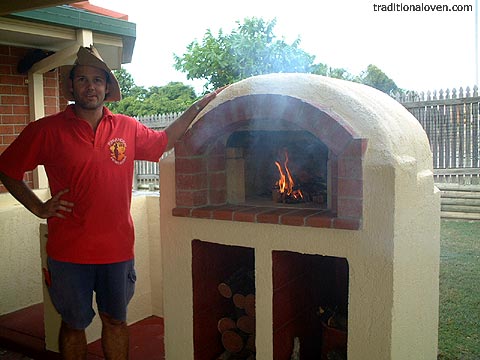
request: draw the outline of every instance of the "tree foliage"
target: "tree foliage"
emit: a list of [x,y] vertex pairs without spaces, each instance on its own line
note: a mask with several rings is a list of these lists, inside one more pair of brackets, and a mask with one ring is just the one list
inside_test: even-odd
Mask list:
[[328,66],[328,65],[321,63],[313,65],[312,69],[312,73],[314,74],[321,75],[329,77],[341,79],[343,80],[354,81],[356,80],[355,76],[349,73],[346,69],[342,68],[333,68]]
[[343,68],[331,67],[323,63],[314,64],[315,56],[309,54],[300,48],[300,37],[289,45],[283,39],[279,40],[274,34],[274,28],[276,24],[276,19],[269,21],[254,17],[244,19],[243,23],[237,22],[237,28],[227,35],[220,29],[216,38],[209,28],[206,32],[201,43],[195,40],[187,46],[187,52],[181,56],[174,54],[174,66],[176,70],[186,73],[188,79],[202,79],[206,81],[205,90],[216,88],[256,75],[271,73],[294,72],[312,73],[340,79],[362,83],[376,88],[387,93],[400,90],[394,82],[375,65],[371,65],[359,75],[355,76]]
[[[208,28],[201,42],[195,41],[191,42],[182,56],[174,55],[174,68],[185,73],[188,79],[205,79],[204,92],[256,75],[292,72],[311,73],[361,83],[376,88],[386,93],[401,91],[392,79],[376,66],[371,64],[358,75],[354,75],[344,68],[335,68],[323,63],[314,64],[315,56],[309,54],[300,48],[300,37],[290,44],[283,39],[278,39],[273,32],[277,20],[268,21],[256,17],[244,19],[244,23],[236,22],[237,26],[230,34],[226,34],[220,29],[216,37]],[[197,98],[194,88],[179,82],[171,82],[165,86],[153,86],[147,89],[136,85],[132,76],[124,69],[113,71],[119,82],[123,100],[115,103],[106,103],[112,112],[135,116],[149,115],[185,111]]]
[[179,82],[171,82],[164,86],[153,86],[148,89],[135,85],[132,76],[124,69],[115,71],[115,75],[119,83],[122,95],[122,100],[118,102],[107,103],[106,105],[113,113],[120,113],[131,116],[139,116],[161,114],[180,112],[185,111],[197,98],[193,87]]
[[206,79],[205,90],[212,89],[236,82],[251,76],[270,73],[289,72],[310,72],[315,57],[299,48],[300,39],[296,39],[293,43],[289,44],[282,39],[277,39],[273,32],[277,20],[267,21],[260,18],[246,18],[243,23],[237,22],[237,28],[227,35],[220,29],[216,38],[209,28],[204,36],[201,43],[195,40],[187,46],[187,52],[182,56],[174,55],[174,65],[175,69],[186,73],[188,79]]
[[127,97],[132,96],[132,91],[135,87],[135,83],[133,77],[130,73],[128,73],[126,69],[122,68],[119,70],[114,70],[113,72],[119,84],[122,97]]
[[395,82],[391,79],[381,70],[377,66],[370,64],[365,71],[361,72],[362,73],[356,77],[343,68],[332,68],[325,64],[320,63],[313,66],[312,73],[325,76],[361,83],[375,88],[388,94],[399,91],[403,91],[395,84]]
[[400,90],[393,80],[388,77],[384,72],[374,65],[370,64],[367,68],[367,70],[361,73],[358,81],[362,83],[373,87],[388,94],[395,92]]

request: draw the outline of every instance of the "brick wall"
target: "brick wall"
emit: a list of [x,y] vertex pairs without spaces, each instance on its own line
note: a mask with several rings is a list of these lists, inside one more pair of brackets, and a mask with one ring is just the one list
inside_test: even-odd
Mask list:
[[[0,45],[0,153],[6,149],[26,126],[30,120],[29,104],[28,81],[28,75],[18,73],[17,68],[17,64],[25,55],[29,49],[10,46]],[[59,98],[58,71],[54,70],[44,74],[45,115],[49,115],[58,112],[61,106],[65,104],[64,100]],[[25,175],[25,180],[30,187],[33,187],[32,177],[32,173],[30,172]],[[6,192],[4,186],[0,184],[0,192]]]

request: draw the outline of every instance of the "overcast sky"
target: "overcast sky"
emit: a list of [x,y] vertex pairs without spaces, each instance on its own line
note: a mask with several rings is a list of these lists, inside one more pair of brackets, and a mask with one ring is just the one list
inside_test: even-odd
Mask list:
[[[236,21],[242,22],[245,17],[261,17],[266,20],[278,19],[273,33],[291,44],[297,37],[301,38],[300,48],[316,56],[315,63],[321,62],[333,67],[343,67],[356,76],[371,63],[380,68],[402,88],[422,91],[475,86],[477,76],[475,51],[479,48],[475,45],[476,35],[475,0],[407,0],[395,2],[388,0],[338,0],[334,1],[302,0],[245,0],[234,2],[222,0],[196,1],[190,0],[165,2],[156,0],[90,0],[90,3],[129,15],[129,21],[136,23],[137,35],[132,63],[124,67],[132,74],[136,84],[147,87],[164,85],[171,81],[179,81],[193,85],[198,91],[203,83],[186,81],[185,74],[176,72],[173,67],[173,53],[180,55],[185,53],[187,45],[196,39],[200,41],[208,28],[216,34],[221,27],[226,34],[236,27]],[[427,10],[424,5],[468,5],[473,11],[444,12]],[[377,9],[414,5],[418,7],[423,3],[424,11],[375,11],[375,4]]]

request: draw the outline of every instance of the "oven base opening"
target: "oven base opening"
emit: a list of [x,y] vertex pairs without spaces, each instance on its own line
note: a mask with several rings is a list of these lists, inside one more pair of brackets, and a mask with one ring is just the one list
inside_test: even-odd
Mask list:
[[[328,256],[303,254],[287,251],[272,251],[273,315],[272,333],[274,358],[288,360],[297,351],[301,360],[318,359],[346,359],[347,350],[348,316],[348,263],[346,259]],[[220,359],[227,355],[234,359],[254,359],[256,351],[255,344],[256,320],[255,261],[254,249],[246,247],[223,245],[193,239],[192,244],[193,313],[194,329],[194,352],[196,360]]]
[[328,256],[303,254],[287,251],[273,251],[273,351],[275,359],[290,359],[291,354],[299,352],[299,359],[306,360],[323,359],[347,359],[348,307],[348,263],[346,259]]

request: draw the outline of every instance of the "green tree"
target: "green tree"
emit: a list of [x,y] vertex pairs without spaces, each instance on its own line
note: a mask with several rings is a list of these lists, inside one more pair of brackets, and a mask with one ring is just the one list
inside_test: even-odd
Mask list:
[[388,94],[390,94],[394,92],[401,91],[392,79],[391,79],[381,70],[376,66],[371,64],[367,66],[367,70],[361,73],[357,80],[359,82],[363,84],[371,86],[375,88]]
[[292,44],[288,44],[282,39],[277,39],[273,32],[277,20],[268,21],[254,17],[245,19],[243,24],[237,21],[237,28],[227,35],[220,29],[216,38],[209,28],[200,43],[195,40],[187,46],[187,52],[182,56],[174,55],[174,65],[175,69],[186,73],[188,79],[206,79],[205,91],[238,81],[251,76],[270,73],[287,72],[310,72],[315,57],[299,48],[300,41],[298,37]]
[[335,78],[351,81],[355,81],[355,76],[349,73],[346,69],[342,68],[334,68],[322,63],[321,63],[313,65],[312,68],[312,73],[315,74]]
[[[376,88],[389,94],[396,91],[401,91],[392,80],[375,65],[368,65],[367,70],[356,76],[350,74],[346,69],[331,67],[323,63],[314,64],[315,56],[311,55],[299,48],[300,37],[290,44],[278,39],[273,32],[277,20],[267,21],[257,18],[246,18],[243,23],[236,22],[237,28],[229,34],[224,34],[221,28],[216,37],[208,29],[201,43],[195,40],[187,46],[187,52],[182,56],[174,55],[174,68],[187,74],[188,79],[205,79],[204,91],[208,91],[252,76],[270,73],[295,72],[312,73],[345,80],[359,82]],[[135,116],[150,115],[164,113],[181,112],[187,109],[197,98],[193,87],[177,82],[171,82],[165,86],[153,86],[147,89],[136,85],[131,75],[123,68],[114,72],[119,82],[122,98],[121,102],[106,103],[112,112]]]
[[164,86],[153,86],[147,89],[143,87],[135,85],[133,77],[123,68],[114,72],[119,84],[122,95],[122,101],[116,102],[106,103],[106,106],[114,113],[119,113],[131,116],[139,116],[161,114],[179,112],[183,112],[195,101],[197,97],[192,86],[186,85],[180,82],[171,82]]
[[119,83],[120,89],[122,96],[122,97],[126,97],[131,96],[132,89],[136,86],[133,77],[126,69],[122,68],[119,70],[113,70],[113,72]]
[[141,110],[137,115],[144,115],[179,112],[186,110],[196,99],[196,95],[192,86],[186,85],[180,82],[171,82],[164,86],[160,87],[156,86],[150,87],[143,101]]

